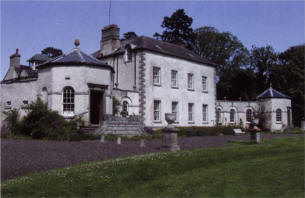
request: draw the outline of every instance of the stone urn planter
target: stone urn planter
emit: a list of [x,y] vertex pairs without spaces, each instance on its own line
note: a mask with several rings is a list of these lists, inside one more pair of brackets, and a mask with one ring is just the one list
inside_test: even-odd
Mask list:
[[259,120],[260,119],[256,118],[253,120],[252,121],[250,125],[250,141],[253,143],[260,143],[261,140],[260,135],[260,131],[261,131],[258,127]]
[[165,128],[162,129],[163,136],[162,141],[163,147],[165,148],[169,148],[171,152],[172,151],[175,151],[180,150],[180,146],[178,144],[178,134],[177,136],[178,129],[174,128],[175,127],[171,124],[174,123],[176,118],[175,115],[176,114],[169,113],[165,113],[165,118],[168,124]]

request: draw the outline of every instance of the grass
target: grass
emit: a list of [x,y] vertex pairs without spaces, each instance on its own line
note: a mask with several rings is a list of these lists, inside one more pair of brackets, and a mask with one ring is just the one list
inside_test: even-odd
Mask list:
[[9,197],[304,197],[304,137],[264,140],[263,144],[255,145],[249,145],[235,144],[231,147],[200,149],[170,153],[156,153],[100,162],[93,162],[29,175],[5,181],[2,185],[2,197]]

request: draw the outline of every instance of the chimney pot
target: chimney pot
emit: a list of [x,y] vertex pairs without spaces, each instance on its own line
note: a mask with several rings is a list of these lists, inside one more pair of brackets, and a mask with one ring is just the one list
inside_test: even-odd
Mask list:
[[111,53],[115,50],[119,48],[120,48],[120,28],[115,24],[110,24],[112,25],[105,26],[102,30],[101,41],[100,50],[100,54],[106,55]]
[[10,57],[10,67],[19,67],[20,65],[20,57],[21,57],[19,53],[19,49],[17,47],[16,52],[17,53],[12,54]]

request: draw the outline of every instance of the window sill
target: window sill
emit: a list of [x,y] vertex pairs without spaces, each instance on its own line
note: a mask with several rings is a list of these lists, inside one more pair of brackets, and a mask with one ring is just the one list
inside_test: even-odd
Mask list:
[[193,89],[189,89],[189,88],[186,90],[191,91],[196,91]]
[[276,121],[276,124],[283,124],[283,122],[281,121]]
[[188,124],[195,124],[195,122],[193,121],[188,121]]
[[153,86],[161,87],[161,84],[153,84]]
[[202,91],[202,93],[208,93],[208,91]]
[[63,114],[63,117],[68,119],[76,117],[75,116],[75,114]]
[[4,109],[11,109],[13,107],[9,106],[5,106]]
[[179,87],[175,87],[173,86],[170,88],[175,89],[179,89]]
[[159,124],[163,123],[160,121],[153,121],[153,123]]

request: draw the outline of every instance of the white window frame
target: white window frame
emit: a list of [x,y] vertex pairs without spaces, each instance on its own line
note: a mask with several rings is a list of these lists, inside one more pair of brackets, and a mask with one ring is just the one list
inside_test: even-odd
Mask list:
[[153,114],[153,118],[154,122],[161,122],[161,100],[154,100],[153,103],[153,111],[154,109]]
[[205,76],[202,76],[202,90],[203,92],[207,92],[208,90],[208,83],[207,79],[209,79]]
[[178,71],[176,70],[171,70],[171,87],[174,88],[178,88]]
[[190,123],[194,123],[194,103],[188,103],[188,122]]
[[276,108],[276,122],[282,122],[282,111],[279,107],[277,110]]
[[202,107],[202,121],[206,123],[207,121],[208,123],[208,105],[207,104],[203,104]]
[[[231,123],[234,123],[236,119],[235,118],[236,113],[235,109],[230,109],[230,114],[229,117],[230,115],[229,120]],[[233,112],[233,120],[232,117],[232,110]]]
[[[172,104],[172,113],[176,115],[175,123],[176,121],[176,123],[179,122],[179,109],[178,111],[179,107],[178,105],[180,104],[176,101],[173,101]],[[175,105],[176,108],[175,109],[173,108]]]
[[[246,122],[251,122],[252,118],[253,118],[253,114],[252,109],[247,109],[246,112]],[[250,116],[248,112],[250,111],[250,113],[251,111]]]
[[194,74],[192,73],[188,73],[187,76],[187,86],[188,90],[194,90]]
[[[73,88],[69,86],[65,87],[64,86],[62,93],[62,105],[63,111],[62,111],[64,116],[74,116],[75,108],[75,92]],[[70,92],[69,93],[65,93],[66,90],[70,90]],[[70,107],[65,107],[65,105],[70,105]],[[70,94],[70,96],[65,96],[66,94]],[[67,101],[68,98],[69,101]],[[67,98],[64,97],[69,97]],[[66,102],[65,101],[66,98]],[[74,100],[71,100],[72,99]]]
[[158,67],[153,67],[153,85],[157,86],[161,86],[161,69]]

